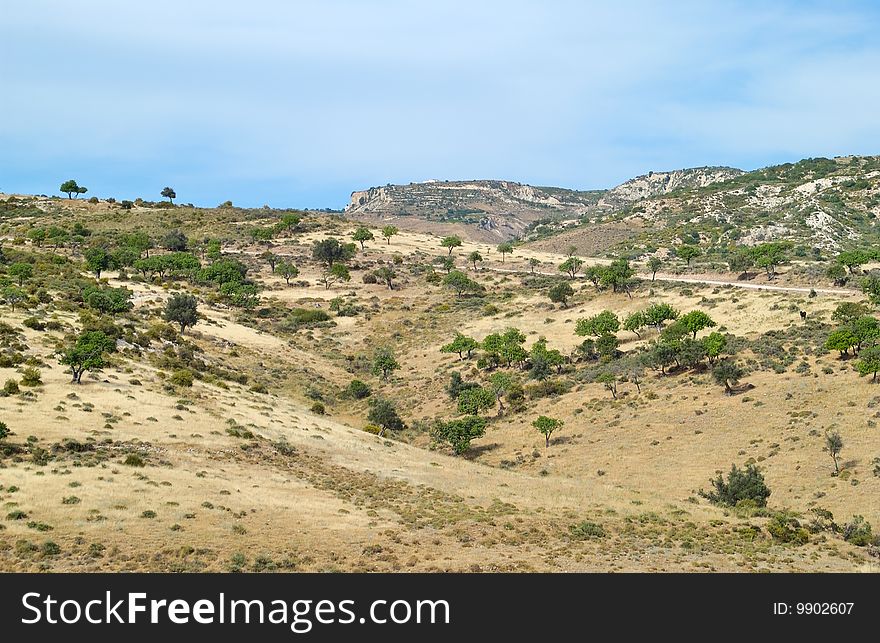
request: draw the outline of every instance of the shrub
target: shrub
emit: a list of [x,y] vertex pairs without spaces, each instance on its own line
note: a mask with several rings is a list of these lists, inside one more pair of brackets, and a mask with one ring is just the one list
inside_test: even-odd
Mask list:
[[51,541],[46,541],[40,548],[41,554],[45,556],[53,556],[58,555],[62,552],[60,546],[55,543]]
[[739,502],[747,500],[754,502],[757,506],[762,507],[766,506],[767,498],[771,495],[771,491],[766,485],[763,477],[754,464],[748,464],[745,469],[739,469],[733,464],[726,482],[720,473],[717,478],[711,481],[714,491],[708,493],[700,490],[699,494],[714,504],[730,506],[736,506]]
[[599,524],[588,521],[583,521],[570,527],[570,534],[573,539],[580,540],[585,540],[593,538],[604,538],[606,535],[604,528]]
[[865,546],[873,543],[874,541],[871,524],[864,519],[862,515],[855,515],[852,520],[843,527],[842,533],[845,540],[850,543],[857,546]]
[[330,320],[330,316],[323,309],[312,309],[294,308],[290,313],[282,325],[286,330],[296,330],[300,328],[325,322]]
[[376,284],[378,280],[376,276],[372,273],[365,273],[362,278],[364,284]]
[[17,395],[22,390],[18,386],[18,382],[9,378],[3,386],[3,392],[7,395]]
[[347,388],[347,394],[355,399],[365,399],[371,395],[371,390],[367,384],[358,379],[352,380]]
[[181,369],[176,371],[170,376],[168,381],[175,386],[186,387],[192,387],[194,380],[192,372],[186,369]]
[[129,454],[122,463],[127,466],[138,467],[145,467],[145,462],[141,456],[137,454]]
[[21,386],[37,386],[42,384],[41,375],[39,370],[33,367],[27,367],[22,370]]
[[46,326],[39,320],[35,317],[28,317],[21,322],[24,326],[34,330],[41,331],[45,330]]
[[311,412],[320,415],[324,415],[326,411],[324,404],[320,402],[314,402],[310,408]]
[[4,439],[10,434],[10,430],[8,429],[8,425],[4,422],[0,420],[0,440]]
[[807,529],[801,526],[798,520],[785,514],[780,513],[773,516],[767,526],[767,530],[774,539],[781,542],[799,545],[805,545],[809,540],[809,533]]
[[147,519],[152,519],[157,517],[157,515],[155,511],[151,510],[146,510],[142,512],[141,517]]

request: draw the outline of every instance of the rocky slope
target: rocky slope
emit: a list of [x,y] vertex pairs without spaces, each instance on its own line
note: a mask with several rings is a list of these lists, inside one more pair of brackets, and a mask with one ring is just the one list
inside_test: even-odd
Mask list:
[[700,167],[670,171],[653,172],[633,178],[615,187],[603,195],[599,202],[601,206],[616,208],[644,199],[667,194],[676,190],[687,188],[697,188],[732,179],[744,174],[743,170],[727,167]]
[[389,185],[353,192],[345,213],[350,217],[387,221],[404,228],[440,232],[455,230],[481,241],[506,240],[520,237],[530,224],[545,218],[576,220],[599,201],[602,191],[585,192],[558,188],[542,188],[509,181],[477,180],[473,181],[432,181],[402,185]]

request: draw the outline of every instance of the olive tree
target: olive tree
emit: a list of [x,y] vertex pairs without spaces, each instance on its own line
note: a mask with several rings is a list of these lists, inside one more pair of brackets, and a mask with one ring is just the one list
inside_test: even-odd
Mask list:
[[189,294],[179,293],[175,293],[168,299],[164,313],[164,320],[179,324],[181,334],[184,334],[187,327],[191,327],[197,324],[199,317],[197,309],[197,300],[195,296]]
[[549,447],[551,436],[554,432],[560,429],[564,426],[564,422],[562,420],[541,415],[532,423],[539,433],[543,434],[545,438],[545,445],[548,449]]

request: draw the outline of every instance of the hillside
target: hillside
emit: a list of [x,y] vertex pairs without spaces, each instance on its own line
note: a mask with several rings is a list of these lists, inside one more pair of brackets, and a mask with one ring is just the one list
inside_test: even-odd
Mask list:
[[576,220],[599,201],[602,191],[584,192],[559,188],[536,187],[508,181],[480,180],[476,181],[432,181],[402,185],[390,185],[353,192],[345,214],[353,218],[391,223],[403,229],[441,233],[460,233],[475,240],[498,242],[520,237],[530,224],[542,219]]
[[732,179],[745,174],[742,170],[725,167],[702,167],[670,171],[652,172],[629,180],[605,192],[599,200],[599,205],[607,208],[616,209],[632,203],[651,198],[666,195],[671,192],[693,188],[700,188]]
[[[827,349],[825,340],[857,313],[861,333],[875,313],[860,291],[813,279],[801,266],[785,265],[771,285],[763,275],[741,284],[733,273],[690,274],[686,283],[638,264],[623,290],[557,270],[567,255],[520,245],[504,258],[480,241],[447,250],[436,235],[407,231],[348,247],[359,221],[321,213],[136,204],[129,211],[112,202],[0,196],[0,420],[8,432],[0,437],[0,569],[28,571],[274,571],[848,571],[877,569],[877,540],[863,523],[880,524],[880,441],[876,429],[879,388],[856,371],[876,337],[863,339],[863,348]],[[756,465],[770,492],[766,506],[712,502],[704,493],[732,466]],[[666,304],[696,325],[628,323],[655,304]],[[78,344],[107,339],[79,383],[70,381]],[[197,317],[183,330],[169,310],[182,295],[192,295]],[[834,461],[823,448],[834,431],[842,435],[843,451]],[[542,416],[562,423],[546,437],[535,426]],[[564,301],[550,301],[549,289],[570,285]],[[337,251],[333,270],[318,249]],[[608,267],[608,260],[584,258],[585,266]],[[463,340],[462,356],[447,345]]]

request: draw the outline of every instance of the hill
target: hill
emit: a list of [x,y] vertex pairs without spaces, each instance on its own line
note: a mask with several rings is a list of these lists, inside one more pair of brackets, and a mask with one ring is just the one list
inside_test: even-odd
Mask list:
[[409,230],[443,233],[457,232],[475,240],[498,242],[520,237],[530,224],[542,219],[576,220],[599,201],[603,191],[581,191],[544,187],[535,187],[510,181],[479,180],[475,181],[430,181],[405,185],[389,185],[353,192],[345,212],[347,216],[358,219],[389,222]]
[[[310,212],[113,203],[23,196],[0,197],[0,472],[0,569],[22,571],[273,571],[791,571],[876,570],[877,540],[867,524],[880,524],[880,441],[876,429],[879,388],[859,372],[877,341],[875,306],[856,288],[835,286],[824,276],[828,260],[781,265],[772,285],[764,275],[739,283],[735,274],[695,261],[686,277],[669,274],[685,267],[667,261],[655,279],[643,263],[628,264],[625,284],[560,272],[567,255],[520,244],[504,257],[477,240],[449,250],[436,235],[409,231],[348,246],[361,220]],[[772,495],[727,505],[705,496],[732,466],[757,468]],[[196,305],[196,324],[182,329],[169,304]],[[649,323],[641,316],[657,304],[683,322]],[[832,460],[825,436],[840,433],[843,451]],[[80,383],[71,381],[78,354],[90,360]],[[549,436],[538,432],[542,416],[559,422]],[[609,261],[585,257],[583,268],[607,269]]]

